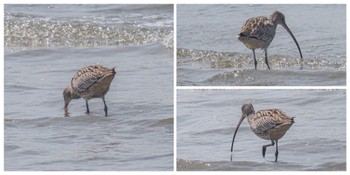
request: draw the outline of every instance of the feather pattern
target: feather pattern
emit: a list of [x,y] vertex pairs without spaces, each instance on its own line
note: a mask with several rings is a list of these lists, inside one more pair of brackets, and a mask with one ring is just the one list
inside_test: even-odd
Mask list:
[[294,122],[292,118],[288,116],[282,111],[278,109],[268,109],[266,110],[261,110],[247,117],[249,123],[252,131],[258,136],[264,139],[271,140],[277,140],[281,138]]
[[242,26],[238,39],[245,44],[245,46],[251,49],[259,48],[264,49],[268,47],[274,38],[276,32],[275,31],[277,25],[274,25],[271,20],[272,19],[262,16],[258,17],[256,17],[248,19],[244,25]]
[[78,71],[73,77],[71,81],[71,85],[75,93],[84,98],[85,98],[89,99],[98,97],[107,93],[109,89],[110,84],[113,79],[116,72],[115,72],[114,68],[110,69],[99,65],[92,65],[94,66],[90,66],[79,69]]

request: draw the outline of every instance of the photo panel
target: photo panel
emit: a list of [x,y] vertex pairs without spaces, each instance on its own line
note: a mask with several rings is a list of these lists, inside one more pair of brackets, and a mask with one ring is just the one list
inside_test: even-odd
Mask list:
[[[284,90],[274,89],[259,90],[255,89],[217,90],[189,89],[177,89],[177,171],[311,171],[346,171],[346,89],[307,89],[303,90],[295,89],[288,89]],[[261,154],[265,145],[265,157]],[[239,123],[243,115],[244,117],[239,128]],[[276,157],[277,146],[278,152]]]
[[[184,86],[346,86],[346,4],[231,4],[177,4],[177,86]],[[256,58],[256,65],[254,61],[254,54]]]
[[75,170],[86,171],[174,171],[174,106],[174,58],[173,54],[174,18],[174,4],[4,4],[4,51],[4,171],[71,171]]

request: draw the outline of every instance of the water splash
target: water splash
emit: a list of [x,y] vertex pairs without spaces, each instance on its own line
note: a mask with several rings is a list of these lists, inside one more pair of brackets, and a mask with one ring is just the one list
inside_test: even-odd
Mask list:
[[[237,69],[248,68],[253,68],[253,60],[251,55],[247,55],[235,52],[220,52],[209,50],[188,49],[184,48],[177,48],[178,64],[179,66],[186,65],[194,63],[208,63],[212,69],[218,69],[233,68]],[[346,71],[346,66],[345,62],[335,62],[330,59],[309,58],[305,58],[303,64],[305,69],[313,70],[326,69],[333,69],[342,71]],[[270,55],[269,58],[269,63],[273,69],[286,69],[288,68],[299,69],[300,63],[299,59],[290,57],[283,55]],[[257,58],[258,64],[260,66],[265,66],[264,59],[262,58]]]
[[[10,48],[27,48],[50,47],[70,46],[81,47],[108,46],[125,46],[161,42],[168,48],[173,47],[173,33],[172,28],[167,26],[170,24],[169,20],[165,20],[164,26],[162,21],[155,21],[159,18],[154,19],[146,25],[139,23],[127,21],[123,21],[118,18],[113,24],[107,19],[100,17],[97,21],[96,17],[91,19],[84,17],[68,19],[69,18],[45,18],[26,15],[22,13],[9,14],[7,12],[4,23],[4,37],[5,47]],[[149,24],[153,21],[154,25]]]

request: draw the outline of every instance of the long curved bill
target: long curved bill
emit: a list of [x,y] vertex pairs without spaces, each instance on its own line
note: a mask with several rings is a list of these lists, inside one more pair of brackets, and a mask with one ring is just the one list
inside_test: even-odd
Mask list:
[[296,39],[288,27],[285,23],[280,24],[284,27],[291,36],[296,44],[300,54],[301,59],[301,63],[299,64],[301,64],[301,68],[300,69],[304,68],[303,67],[303,59],[301,50],[298,43]]
[[238,129],[243,121],[245,117],[245,116],[242,115],[235,130],[235,132],[233,136],[231,148],[231,153],[233,150],[233,146],[235,137],[237,133]]

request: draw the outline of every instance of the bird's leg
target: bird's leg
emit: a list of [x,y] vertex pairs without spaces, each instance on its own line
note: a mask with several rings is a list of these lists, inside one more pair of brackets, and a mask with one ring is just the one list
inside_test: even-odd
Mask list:
[[276,140],[276,147],[275,158],[275,162],[277,162],[279,152],[278,151],[278,140]]
[[102,99],[104,103],[104,104],[105,117],[107,117],[107,113],[108,109],[106,104],[104,96],[103,95]]
[[84,100],[86,101],[86,110],[87,108],[86,114],[89,114],[90,113],[89,109],[88,100]]
[[267,53],[267,49],[264,49],[265,55],[265,62],[268,68],[269,70],[270,68],[268,62]]
[[252,49],[253,53],[254,62],[255,68],[256,71],[257,69],[257,62],[255,53],[255,49]]
[[271,138],[271,144],[265,145],[263,145],[262,150],[262,154],[265,159],[265,157],[266,147],[273,146],[275,145],[273,144],[275,144],[273,140]]

